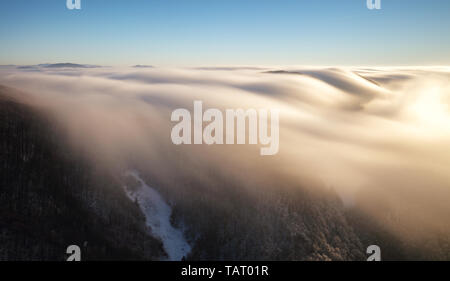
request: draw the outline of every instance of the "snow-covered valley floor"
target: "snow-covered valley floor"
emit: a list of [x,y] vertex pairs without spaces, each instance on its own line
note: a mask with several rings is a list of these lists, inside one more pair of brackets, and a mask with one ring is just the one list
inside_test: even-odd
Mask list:
[[172,211],[170,206],[166,203],[164,199],[157,191],[146,184],[136,171],[128,171],[126,175],[134,178],[138,182],[138,186],[135,188],[130,188],[125,185],[125,190],[129,198],[134,201],[137,201],[146,218],[146,224],[151,230],[152,235],[160,239],[167,254],[169,260],[180,260],[190,252],[191,248],[184,236],[182,231],[172,226],[170,219]]

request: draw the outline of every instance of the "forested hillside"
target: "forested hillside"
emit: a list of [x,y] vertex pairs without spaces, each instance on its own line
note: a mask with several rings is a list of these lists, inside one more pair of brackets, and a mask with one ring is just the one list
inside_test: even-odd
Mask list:
[[[365,260],[367,246],[374,244],[382,248],[382,259],[448,259],[448,236],[431,237],[426,247],[421,244],[397,237],[386,227],[390,222],[378,222],[363,212],[361,206],[371,201],[360,199],[353,207],[345,206],[335,192],[318,186],[313,188],[300,182],[287,180],[273,171],[270,177],[252,178],[234,177],[224,170],[211,167],[203,174],[192,171],[202,171],[203,165],[191,157],[178,154],[165,160],[171,168],[165,175],[148,162],[149,158],[130,157],[125,161],[118,159],[109,165],[95,161],[92,148],[88,154],[78,150],[68,141],[67,129],[54,113],[31,100],[37,95],[28,95],[11,88],[0,86],[0,260],[66,260],[66,247],[73,244],[81,246],[83,260],[140,260],[167,259],[162,242],[150,235],[151,231],[146,225],[146,218],[139,203],[128,198],[123,187],[127,186],[123,172],[130,168],[138,169],[146,183],[159,192],[170,207],[171,224],[182,231],[190,249],[187,260]],[[393,212],[384,207],[386,218],[392,218]],[[147,201],[145,206],[152,209]]]
[[81,246],[83,260],[138,259],[158,259],[165,255],[160,242],[151,236],[145,227],[144,218],[137,205],[128,199],[119,184],[119,180],[105,170],[74,153],[64,143],[59,128],[51,122],[46,114],[23,103],[28,98],[24,94],[6,87],[0,87],[0,260],[63,260],[67,259],[66,248],[73,244]]

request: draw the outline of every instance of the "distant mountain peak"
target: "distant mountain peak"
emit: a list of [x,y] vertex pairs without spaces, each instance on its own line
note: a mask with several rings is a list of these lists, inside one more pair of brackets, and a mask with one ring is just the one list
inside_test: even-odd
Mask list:
[[135,65],[132,67],[137,68],[154,68],[154,66],[148,65],[143,65],[137,64],[139,65]]
[[99,67],[94,65],[89,65],[70,63],[57,63],[53,64],[41,64],[38,66],[49,68],[90,68]]

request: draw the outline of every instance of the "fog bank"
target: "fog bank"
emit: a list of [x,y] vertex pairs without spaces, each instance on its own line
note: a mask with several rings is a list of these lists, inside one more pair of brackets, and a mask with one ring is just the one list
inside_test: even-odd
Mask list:
[[[28,69],[0,68],[0,84],[23,90],[31,96],[26,101],[54,114],[55,120],[65,128],[73,149],[81,149],[105,165],[114,168],[140,162],[156,181],[170,183],[181,164],[183,174],[208,182],[211,170],[255,191],[262,186],[276,189],[278,183],[314,189],[323,187],[335,190],[348,206],[358,205],[400,237],[425,237],[437,233],[450,234],[450,149],[450,68],[441,67],[393,68],[272,68],[202,68],[198,69],[128,68],[72,68],[52,69],[37,67]],[[170,121],[171,112],[179,107],[193,110],[193,100],[203,101],[204,108],[280,109],[279,153],[269,157],[260,156],[258,145],[174,145],[171,140],[171,130],[175,123]]]

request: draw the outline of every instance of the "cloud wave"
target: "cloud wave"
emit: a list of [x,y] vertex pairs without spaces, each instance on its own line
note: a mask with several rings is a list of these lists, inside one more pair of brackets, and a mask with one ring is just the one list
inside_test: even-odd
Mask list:
[[[74,147],[86,151],[98,161],[115,167],[126,165],[131,161],[142,163],[156,180],[169,182],[181,158],[186,164],[181,172],[193,177],[206,178],[206,172],[212,170],[256,190],[260,185],[274,186],[283,181],[310,189],[325,187],[335,189],[349,206],[358,204],[399,236],[410,235],[424,238],[431,233],[442,232],[450,235],[450,149],[450,67],[365,68],[320,68],[304,67],[292,68],[246,67],[180,69],[148,68],[65,68],[61,69],[37,68],[30,71],[9,67],[0,69],[0,83],[26,91],[31,95],[27,101],[51,112],[66,129],[69,139]],[[205,108],[280,108],[280,152],[276,156],[260,159],[258,147],[247,145],[206,145],[176,146],[171,142],[170,131],[174,124],[170,120],[170,113],[177,108],[192,109],[194,100],[202,100]]]

